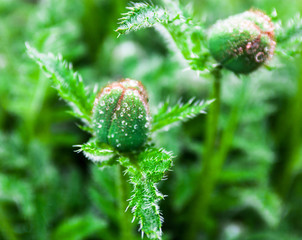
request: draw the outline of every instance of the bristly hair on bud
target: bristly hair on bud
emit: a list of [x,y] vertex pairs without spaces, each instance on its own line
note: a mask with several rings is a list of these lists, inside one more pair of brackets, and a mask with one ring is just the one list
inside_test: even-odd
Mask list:
[[247,74],[257,69],[273,56],[276,44],[274,35],[274,26],[269,17],[261,11],[252,9],[237,15],[232,16],[224,20],[219,21],[211,27],[208,36],[209,48],[212,55],[222,66],[236,73]]
[[103,88],[98,97],[96,98],[93,110],[92,121],[92,125],[96,136],[99,141],[110,145],[119,151],[126,152],[137,150],[145,144],[149,130],[149,124],[150,120],[149,115],[148,99],[146,91],[141,82],[129,79],[125,79],[120,81],[112,83]]

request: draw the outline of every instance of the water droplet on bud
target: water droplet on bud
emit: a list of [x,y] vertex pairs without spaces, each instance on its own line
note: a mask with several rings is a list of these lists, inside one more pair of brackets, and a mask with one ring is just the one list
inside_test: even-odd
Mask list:
[[258,68],[273,55],[276,43],[274,39],[274,26],[269,17],[262,12],[257,10],[250,10],[239,14],[235,15],[223,20],[218,21],[210,29],[208,38],[210,51],[213,57],[224,67],[236,73],[241,73],[246,74],[252,72]]
[[256,54],[255,59],[257,62],[263,62],[265,60],[265,56],[263,52],[260,52]]
[[93,110],[92,123],[97,139],[101,142],[107,143],[122,152],[137,150],[139,148],[146,142],[148,133],[149,119],[148,98],[145,90],[142,84],[138,81],[127,79],[121,81],[112,83],[104,88],[96,100]]

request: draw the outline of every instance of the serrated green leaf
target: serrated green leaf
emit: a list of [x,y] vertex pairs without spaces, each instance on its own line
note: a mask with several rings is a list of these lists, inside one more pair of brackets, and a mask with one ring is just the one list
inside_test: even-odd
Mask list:
[[172,159],[173,157],[171,153],[165,151],[164,149],[148,148],[144,152],[140,153],[137,160],[138,162],[138,166],[132,165],[129,159],[125,158],[120,159],[121,164],[127,168],[127,172],[130,176],[130,182],[134,185],[133,194],[128,205],[131,208],[134,215],[134,219],[138,219],[140,226],[140,230],[142,231],[142,235],[145,233],[149,239],[161,239],[162,233],[161,229],[163,220],[159,209],[158,202],[165,197],[158,191],[156,184],[161,180],[172,165]]
[[161,8],[157,6],[152,6],[146,3],[132,3],[134,4],[126,9],[130,10],[128,12],[123,14],[124,16],[120,19],[119,26],[116,30],[120,35],[130,33],[128,32],[139,30],[137,29],[152,27],[154,24],[159,23],[167,23],[168,19],[169,19],[168,12]]
[[59,95],[70,105],[75,115],[89,125],[90,120],[91,110],[93,106],[93,101],[90,94],[86,92],[84,84],[80,75],[72,69],[72,65],[63,60],[61,56],[55,56],[51,53],[47,54],[40,53],[35,49],[26,43],[27,52],[30,57],[43,69],[47,76],[53,80],[54,87],[58,90]]
[[301,48],[302,46],[302,19],[299,13],[295,17],[287,21],[288,22],[284,25],[281,24],[277,25],[276,36],[277,46],[276,53],[289,57],[292,57],[302,52]]
[[279,26],[277,30],[276,37],[277,43],[279,43],[280,44],[290,40],[292,38],[298,35],[300,35],[301,37],[302,31],[302,19],[299,13],[295,17],[287,21],[286,25],[284,26]]
[[110,146],[104,143],[99,143],[96,139],[92,138],[90,141],[82,145],[77,145],[74,147],[80,147],[80,149],[76,152],[81,152],[82,151],[87,158],[97,164],[101,167],[105,166],[106,165],[110,165],[114,164],[114,160],[117,156],[117,152]]
[[169,170],[172,165],[172,159],[173,157],[171,152],[168,152],[163,149],[151,148],[149,148],[140,154],[138,158],[140,169],[152,182],[159,182],[163,177],[167,170]]
[[208,106],[213,102],[213,100],[203,101],[194,101],[194,99],[191,99],[188,103],[184,104],[180,103],[178,103],[172,107],[169,107],[169,103],[167,102],[162,105],[159,109],[157,114],[155,114],[153,118],[153,122],[151,131],[157,131],[163,129],[167,130],[170,126],[172,124],[176,123],[180,121],[184,122],[191,118],[195,117],[199,114],[204,113],[204,109]]
[[210,54],[207,46],[208,46],[206,39],[206,33],[205,29],[201,23],[194,23],[191,18],[186,18],[176,3],[167,3],[171,11],[166,10],[157,6],[152,6],[145,3],[135,3],[127,9],[130,10],[122,15],[126,15],[121,19],[119,28],[116,30],[120,35],[144,28],[154,27],[160,33],[167,43],[167,46],[178,55],[185,59],[190,67],[194,70],[206,72],[211,71],[213,63],[208,62]]

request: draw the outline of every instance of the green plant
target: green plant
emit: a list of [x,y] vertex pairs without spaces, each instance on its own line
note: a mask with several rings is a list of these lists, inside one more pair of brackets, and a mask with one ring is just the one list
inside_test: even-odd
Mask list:
[[[120,82],[115,82],[105,87],[96,99],[96,91],[90,91],[86,89],[79,74],[73,71],[71,65],[62,60],[62,56],[56,57],[51,54],[46,55],[38,52],[27,44],[27,50],[30,57],[36,61],[51,79],[60,96],[72,106],[71,114],[82,120],[83,124],[82,128],[95,136],[88,143],[78,146],[85,156],[101,167],[119,164],[121,182],[118,188],[120,197],[120,210],[123,215],[125,202],[129,196],[124,185],[126,180],[121,176],[126,172],[133,187],[133,193],[130,199],[129,206],[134,215],[134,220],[139,222],[141,232],[151,239],[161,239],[162,233],[161,227],[162,221],[158,203],[164,196],[158,190],[156,184],[162,180],[165,174],[172,166],[173,154],[161,148],[156,148],[151,139],[145,144],[149,122],[147,100],[145,90],[139,82],[127,79]],[[151,121],[150,131],[154,132],[168,127],[173,123],[184,121],[201,113],[213,101],[201,102],[192,100],[186,104],[179,103],[173,107],[163,104]],[[134,239],[131,222],[124,216],[121,221],[121,239]],[[93,109],[93,101],[95,101],[95,105]],[[93,114],[89,113],[93,110]]]
[[[52,52],[57,57],[59,52],[81,75],[89,96],[93,93],[97,96],[100,89],[113,80],[128,76],[142,81],[148,91],[151,121],[159,123],[150,125],[148,138],[158,146],[173,152],[173,169],[167,172],[168,179],[157,184],[158,191],[169,196],[163,201],[159,201],[160,211],[165,220],[162,226],[164,240],[188,239],[188,230],[195,229],[195,238],[207,240],[269,240],[302,239],[301,215],[302,153],[301,108],[302,96],[301,15],[295,13],[302,11],[302,1],[290,1],[252,0],[246,1],[222,0],[153,0],[154,4],[140,4],[145,10],[143,16],[139,14],[132,20],[133,27],[126,36],[122,33],[117,39],[118,18],[128,4],[134,14],[137,10],[129,0],[39,0],[35,1],[13,0],[1,0],[0,5],[0,183],[0,240],[73,240],[96,239],[105,240],[128,239],[140,239],[139,234],[133,234],[137,225],[131,222],[133,215],[130,208],[126,211],[133,186],[128,183],[130,174],[124,174],[126,169],[112,157],[116,149],[104,151],[98,147],[101,143],[89,139],[94,131],[86,121],[65,113],[69,109],[40,68],[25,53],[24,42],[28,42],[42,53]],[[235,74],[224,67],[211,55],[208,38],[211,29],[219,19],[227,19],[249,9],[260,9],[268,15],[274,25],[276,46],[273,57],[251,74]],[[182,124],[172,124],[168,131],[160,127],[165,118],[157,114],[157,121],[153,120],[158,108],[164,113],[180,99],[190,107],[189,100],[193,95],[198,99],[207,99],[212,95],[216,100],[210,105],[209,114],[201,114]],[[92,155],[90,143],[78,154],[72,144],[90,142],[97,155]],[[106,164],[118,163],[107,167],[99,167],[87,160],[84,154]],[[202,184],[206,195],[201,196],[204,214],[198,213],[197,206]],[[177,103],[170,116],[181,111]],[[216,91],[212,91],[215,78],[222,81],[215,81]],[[217,137],[206,140],[214,132]],[[148,25],[155,28],[139,30]],[[147,182],[139,181],[141,188]],[[93,109],[94,96],[90,104]],[[124,25],[127,30],[127,19]],[[209,168],[212,162],[215,167]]]
[[139,29],[153,26],[167,41],[172,50],[176,52],[180,59],[185,59],[189,68],[206,77],[210,74],[213,79],[213,90],[212,96],[216,101],[210,108],[207,120],[204,149],[202,153],[202,166],[197,176],[198,181],[196,191],[193,195],[190,211],[190,221],[185,239],[195,239],[200,225],[206,227],[210,201],[224,164],[231,148],[236,129],[240,118],[240,113],[244,108],[247,100],[245,98],[249,77],[239,76],[243,83],[230,112],[230,116],[222,130],[219,125],[221,105],[221,90],[223,82],[221,69],[226,68],[237,74],[244,74],[251,73],[264,64],[270,69],[266,60],[271,59],[276,47],[276,55],[281,57],[282,52],[290,57],[300,52],[302,40],[301,35],[301,20],[299,16],[293,20],[285,27],[281,27],[274,15],[274,22],[271,22],[270,17],[258,10],[252,10],[230,17],[225,20],[219,21],[209,29],[202,23],[194,21],[190,14],[182,11],[183,7],[177,2],[166,0],[163,3],[164,7],[154,6],[144,3],[134,3],[124,15],[116,31],[120,34],[128,33]]
[[127,151],[136,150],[143,146],[147,139],[149,124],[149,113],[148,98],[146,94],[146,91],[141,83],[137,81],[129,79],[124,80],[116,83],[113,83],[104,88],[95,102],[92,119],[93,128],[99,142],[107,143],[119,151]]
[[232,16],[225,20],[219,21],[213,26],[211,28],[208,35],[209,49],[213,57],[226,68],[237,73],[250,73],[259,67],[267,60],[272,57],[275,49],[274,30],[274,26],[269,17],[258,10],[250,10],[238,15]]

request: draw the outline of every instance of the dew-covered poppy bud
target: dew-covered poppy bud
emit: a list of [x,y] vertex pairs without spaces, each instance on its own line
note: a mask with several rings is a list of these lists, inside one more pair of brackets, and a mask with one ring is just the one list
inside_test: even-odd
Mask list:
[[126,79],[121,81],[112,83],[106,86],[95,100],[95,104],[93,110],[92,125],[96,136],[99,141],[109,144],[121,152],[126,152],[136,150],[144,145],[146,141],[149,128],[149,116],[148,99],[146,91],[141,82],[129,79]]
[[220,20],[215,24],[211,28],[208,36],[209,48],[212,55],[222,66],[236,73],[241,73],[246,74],[255,70],[263,64],[267,60],[272,57],[275,48],[274,33],[274,26],[269,17],[259,10],[251,10],[232,16],[224,20]]

